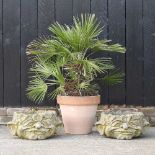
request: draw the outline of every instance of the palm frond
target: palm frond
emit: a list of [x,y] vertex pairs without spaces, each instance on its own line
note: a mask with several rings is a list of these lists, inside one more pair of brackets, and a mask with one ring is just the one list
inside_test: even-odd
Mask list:
[[65,79],[62,73],[62,71],[59,66],[55,65],[52,65],[52,76],[56,79],[57,79],[60,85],[64,85],[65,81]]
[[53,46],[52,41],[53,43],[52,38],[48,37],[41,37],[37,39],[32,41],[27,47],[26,51],[27,55],[44,55],[44,54],[46,55],[47,53],[51,53],[55,54],[55,48]]
[[[36,102],[41,102],[44,98],[47,91],[48,87],[53,86],[57,86],[55,90],[51,92],[48,92],[50,98],[53,98],[60,94],[67,95],[93,95],[99,92],[95,89],[96,85],[91,83],[95,81],[95,80],[99,74],[104,75],[110,70],[113,70],[115,67],[112,62],[111,58],[96,58],[89,56],[98,51],[116,52],[125,53],[125,48],[119,44],[112,44],[110,40],[100,40],[98,37],[103,30],[103,27],[100,26],[100,23],[95,16],[95,14],[81,14],[81,17],[73,17],[73,26],[62,25],[56,22],[49,27],[49,29],[53,35],[52,37],[41,37],[33,41],[28,45],[27,50],[27,55],[33,56],[30,59],[33,63],[30,71],[32,75],[32,80],[30,80],[27,90],[28,94],[28,97]],[[117,72],[113,72],[101,79],[105,81],[105,83],[114,84],[122,82],[123,74]]]
[[50,93],[48,95],[49,98],[54,99],[58,96],[56,95],[65,94],[65,91],[63,87],[60,86],[58,87]]
[[56,23],[52,24],[49,28],[50,31],[54,34],[56,39],[66,44],[69,44],[70,38],[72,32],[70,28],[67,26],[60,25],[57,21]]
[[98,58],[90,59],[84,58],[86,59],[78,60],[77,59],[77,63],[82,65],[83,67],[83,72],[84,76],[90,76],[88,77],[93,78],[99,74],[106,72],[106,70],[109,70],[114,68],[114,64],[113,66],[111,59],[107,58]]
[[89,86],[90,88],[90,81],[85,81],[78,84],[78,89],[83,90],[88,89]]
[[52,75],[52,67],[51,69],[52,65],[48,62],[45,62],[45,61],[39,58],[38,58],[36,62],[34,62],[36,63],[32,65],[34,66],[30,68],[30,73],[34,74],[34,76],[37,75],[35,76],[40,76],[41,78],[46,79]]
[[74,24],[75,26],[75,30],[78,31],[84,32],[85,36],[89,38],[90,39],[92,39],[98,36],[99,36],[99,35],[102,31],[102,29],[104,28],[100,27],[100,24],[95,16],[95,14],[81,14],[81,17],[80,18],[76,17],[73,17]]
[[101,79],[108,85],[114,85],[122,83],[124,79],[125,74],[121,72],[118,71],[120,70],[114,70],[108,74],[103,78]]
[[45,82],[41,79],[39,78],[34,78],[36,79],[32,79],[29,83],[27,90],[27,95],[29,99],[38,103],[41,103],[43,100],[47,92],[47,86]]
[[74,25],[73,27],[70,27],[66,25],[61,25],[57,22],[50,27],[49,30],[56,36],[55,38],[60,41],[69,46],[69,47],[72,51],[73,52],[78,52],[85,51],[90,45],[92,41],[91,40],[98,36],[102,31],[102,27],[100,27],[100,23],[97,20],[95,16],[95,14],[91,15],[87,14],[83,15],[83,13],[80,18],[76,17],[73,17]]
[[97,40],[96,43],[95,42],[91,48],[93,51],[105,51],[114,52],[125,53],[126,49],[122,46],[119,44],[111,44],[113,45],[107,44],[111,41],[109,40]]

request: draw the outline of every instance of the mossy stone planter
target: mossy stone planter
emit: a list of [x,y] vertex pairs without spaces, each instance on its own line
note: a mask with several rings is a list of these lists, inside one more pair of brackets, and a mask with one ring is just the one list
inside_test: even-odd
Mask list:
[[143,133],[145,128],[149,126],[149,122],[145,119],[144,114],[141,112],[132,111],[120,110],[111,110],[107,112],[102,112],[101,115],[100,119],[96,124],[97,131],[102,135],[106,136],[107,137],[119,139],[132,139],[132,138],[141,136]]
[[52,111],[37,110],[39,111],[31,110],[33,111],[25,112],[15,112],[13,116],[13,120],[12,121],[8,123],[8,127],[10,128],[11,132],[14,136],[18,136],[19,138],[26,139],[36,140],[39,139],[45,139],[53,136],[56,135],[58,127],[62,124],[57,115],[56,112]]

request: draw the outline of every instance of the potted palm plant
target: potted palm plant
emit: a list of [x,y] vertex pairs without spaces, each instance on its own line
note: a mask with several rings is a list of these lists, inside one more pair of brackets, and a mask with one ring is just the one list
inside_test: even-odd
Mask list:
[[[117,72],[112,72],[112,74],[108,74],[110,70],[114,70],[115,67],[112,62],[111,58],[99,57],[95,57],[95,54],[102,51],[113,52],[125,53],[125,48],[118,44],[110,44],[110,40],[102,39],[97,38],[103,30],[99,23],[94,14],[86,14],[79,17],[73,17],[73,26],[61,25],[57,22],[51,25],[49,29],[53,35],[49,37],[42,37],[38,39],[33,41],[28,45],[27,50],[27,54],[29,55],[29,59],[31,59],[32,65],[30,69],[31,74],[31,79],[28,86],[27,90],[27,94],[30,99],[36,102],[42,102],[46,95],[51,99],[57,98],[57,102],[60,106],[63,121],[66,133],[75,134],[87,134],[91,132],[93,124],[94,124],[97,106],[100,102],[99,88],[96,83],[103,80],[113,83],[121,83],[123,75]],[[51,93],[50,88],[51,86],[55,88]]]

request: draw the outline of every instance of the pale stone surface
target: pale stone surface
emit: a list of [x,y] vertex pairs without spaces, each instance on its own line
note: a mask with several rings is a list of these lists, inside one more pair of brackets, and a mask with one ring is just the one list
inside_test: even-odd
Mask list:
[[15,112],[22,112],[27,111],[31,108],[7,108],[7,114],[8,116],[12,116],[14,113]]
[[144,108],[139,108],[139,112],[140,111],[144,113],[144,115],[149,116],[153,117],[151,116],[155,117],[155,107],[142,107]]
[[26,139],[34,139],[32,140],[41,139],[45,139],[53,136],[56,135],[57,129],[62,123],[61,122],[56,113],[57,112],[52,111],[38,110],[31,110],[28,112],[14,112],[13,119],[12,121],[8,123],[8,127],[10,128],[11,132],[14,136],[18,136],[19,138]]
[[150,122],[152,126],[155,126],[155,117],[150,117]]
[[12,116],[0,116],[0,124],[3,125],[7,124],[8,122],[12,120]]
[[134,111],[120,110],[111,110],[107,112],[102,112],[101,115],[100,120],[96,123],[96,127],[98,131],[101,135],[105,135],[107,137],[121,139],[132,139],[132,138],[141,136],[143,133],[145,128],[149,126],[149,122],[145,119],[144,114],[141,112]]
[[136,138],[132,140],[119,140],[101,137],[98,133],[94,132],[92,134],[86,135],[68,135],[60,134],[59,136],[49,139],[41,141],[24,140],[17,138],[12,137],[9,132],[7,128],[3,126],[0,126],[0,155],[155,155],[155,128],[151,128],[147,130],[145,135],[144,135],[140,138]]
[[0,108],[0,116],[6,116],[7,114],[7,109],[5,108]]

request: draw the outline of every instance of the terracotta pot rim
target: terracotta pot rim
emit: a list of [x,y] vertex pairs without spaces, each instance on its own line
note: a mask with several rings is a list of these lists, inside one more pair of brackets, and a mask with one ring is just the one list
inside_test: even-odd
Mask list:
[[58,95],[57,98],[57,103],[61,105],[75,105],[79,106],[86,105],[95,105],[100,104],[100,95],[92,96],[64,96]]
[[89,97],[100,97],[102,95],[98,95],[86,96],[69,96],[61,95],[57,95],[57,97],[76,97],[74,98],[78,97],[76,98]]

